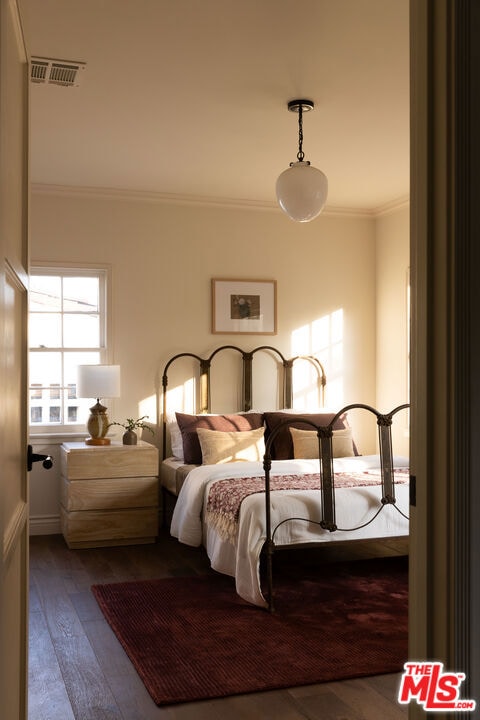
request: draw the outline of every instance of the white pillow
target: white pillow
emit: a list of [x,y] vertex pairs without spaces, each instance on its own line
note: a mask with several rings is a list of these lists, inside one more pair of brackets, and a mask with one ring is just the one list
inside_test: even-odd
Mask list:
[[[295,459],[318,459],[319,455],[319,439],[316,431],[310,431],[298,429],[291,427],[290,431],[293,443]],[[354,456],[352,433],[351,427],[339,430],[333,430],[332,444],[333,458]]]
[[176,420],[167,422],[167,429],[170,438],[171,452],[175,459],[184,462],[183,440],[180,428]]
[[237,431],[225,432],[201,428],[197,428],[197,432],[201,449],[203,465],[243,461],[261,461],[265,453],[264,427],[248,431]]

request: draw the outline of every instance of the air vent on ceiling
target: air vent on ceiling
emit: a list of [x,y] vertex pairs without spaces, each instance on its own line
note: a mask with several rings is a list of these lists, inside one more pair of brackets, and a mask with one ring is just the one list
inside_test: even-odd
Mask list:
[[86,63],[82,62],[60,60],[41,57],[31,57],[31,67],[30,78],[32,82],[42,84],[54,84],[62,86],[78,86],[80,83],[81,76],[86,67]]

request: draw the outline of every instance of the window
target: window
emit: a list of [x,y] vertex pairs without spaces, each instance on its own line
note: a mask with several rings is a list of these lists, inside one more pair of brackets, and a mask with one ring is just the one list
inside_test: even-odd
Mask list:
[[32,383],[30,389],[30,394],[32,399],[41,399],[42,397],[42,390],[41,385],[40,385],[36,383]]
[[60,390],[60,385],[55,383],[50,386],[50,399],[60,399],[61,395]]
[[36,406],[32,406],[30,410],[31,423],[33,424],[37,424],[42,422],[42,407]]
[[83,429],[91,400],[76,398],[76,367],[81,364],[97,364],[107,362],[106,315],[107,270],[102,269],[36,267],[31,268],[29,300],[29,393],[31,431],[74,431]]

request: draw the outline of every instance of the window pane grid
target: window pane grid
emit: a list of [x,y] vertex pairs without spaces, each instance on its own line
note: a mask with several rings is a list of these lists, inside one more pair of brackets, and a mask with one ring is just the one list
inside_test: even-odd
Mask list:
[[[62,388],[59,392],[59,397],[53,399],[50,394],[51,390],[51,386],[44,386],[38,394],[38,388],[31,389],[30,394],[30,425],[55,426],[77,424],[84,421],[88,413],[88,408],[92,401],[87,399],[81,399],[76,397],[76,393],[72,391],[72,387]],[[58,387],[54,389],[58,392]]]
[[29,391],[30,407],[30,423],[34,426],[52,427],[58,430],[63,426],[70,428],[75,425],[85,424],[91,399],[81,399],[76,397],[76,367],[80,364],[97,364],[105,361],[106,297],[106,271],[58,270],[43,269],[32,269],[29,313],[30,317],[30,387]]

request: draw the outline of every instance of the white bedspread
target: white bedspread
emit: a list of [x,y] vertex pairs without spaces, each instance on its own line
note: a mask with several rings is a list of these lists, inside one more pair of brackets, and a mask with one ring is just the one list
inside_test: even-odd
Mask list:
[[[171,534],[184,544],[195,546],[204,544],[213,569],[235,577],[237,593],[247,601],[260,606],[267,606],[260,588],[259,556],[266,537],[265,526],[265,505],[263,493],[252,494],[243,500],[240,511],[238,537],[235,545],[223,540],[203,520],[209,488],[214,481],[228,478],[265,475],[262,464],[255,461],[199,466],[189,473],[179,494],[172,519]],[[393,506],[386,505],[372,523],[352,532],[347,530],[363,524],[373,516],[380,506],[381,486],[336,489],[336,524],[341,529],[332,533],[312,523],[293,521],[281,525],[275,536],[275,544],[282,545],[317,542],[403,536],[408,535],[409,523]],[[280,490],[271,493],[271,508],[272,530],[281,519],[294,516],[317,521],[321,521],[321,498],[318,490],[306,491]],[[319,460],[285,460],[272,462],[271,475],[314,473],[319,471]],[[360,456],[334,459],[335,472],[357,472],[378,467],[379,456]],[[408,517],[408,484],[395,484],[397,506]],[[408,459],[394,457],[394,467],[408,467]]]

